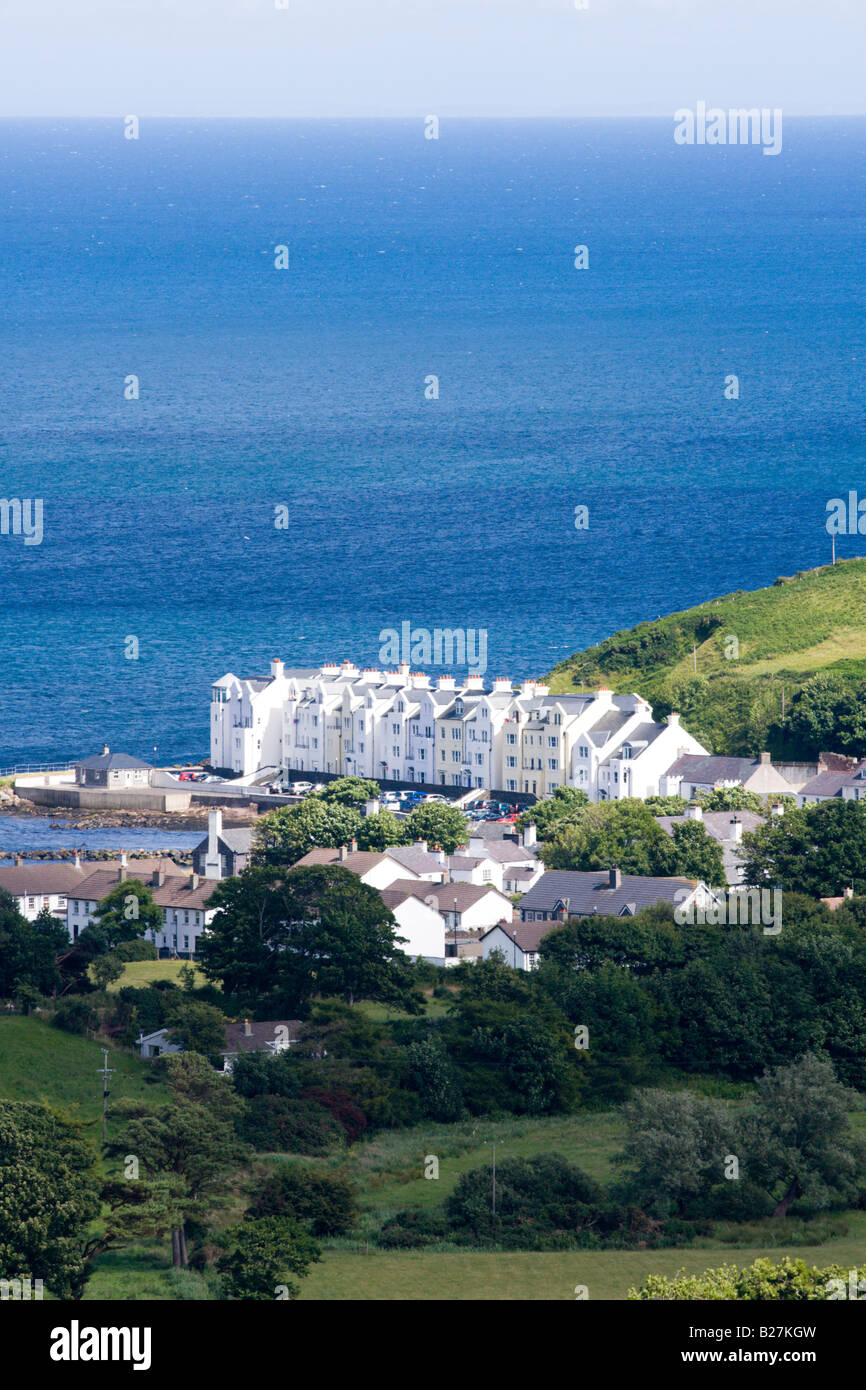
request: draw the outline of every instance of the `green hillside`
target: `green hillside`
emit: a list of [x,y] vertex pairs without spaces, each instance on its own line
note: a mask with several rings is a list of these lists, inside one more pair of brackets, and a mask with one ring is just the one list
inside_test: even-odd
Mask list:
[[751,591],[739,591],[616,634],[557,665],[548,678],[552,691],[560,693],[608,685],[618,693],[637,692],[652,702],[657,719],[678,709],[687,728],[713,751],[747,756],[769,748],[777,758],[813,758],[822,747],[849,753],[866,753],[866,723],[861,731],[857,710],[866,691],[866,559],[855,559],[777,579],[772,587]]

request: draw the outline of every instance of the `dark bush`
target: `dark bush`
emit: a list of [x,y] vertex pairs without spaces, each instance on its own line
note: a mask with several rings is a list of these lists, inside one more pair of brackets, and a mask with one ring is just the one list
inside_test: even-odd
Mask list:
[[240,1137],[258,1151],[295,1153],[302,1155],[319,1155],[343,1140],[344,1133],[341,1127],[325,1109],[311,1102],[275,1096],[255,1096],[248,1101],[245,1113],[237,1123]]
[[317,1236],[343,1235],[356,1223],[358,1208],[353,1185],[342,1174],[325,1172],[299,1164],[284,1165],[269,1175],[258,1189],[247,1214],[253,1218],[273,1216],[288,1216],[309,1223],[313,1234]]

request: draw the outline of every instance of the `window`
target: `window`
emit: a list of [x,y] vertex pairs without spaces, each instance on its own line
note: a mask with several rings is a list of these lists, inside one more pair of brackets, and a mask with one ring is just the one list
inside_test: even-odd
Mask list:
[[392,724],[392,733],[395,735],[399,734],[400,730],[400,725],[397,721]]
[[427,725],[429,726],[425,726],[425,736],[429,739],[432,735],[431,726]]
[[552,748],[556,748],[558,745],[558,740],[556,736],[548,737],[548,747]]
[[548,769],[552,770],[556,770],[557,766],[557,760],[553,758],[549,758],[547,763]]
[[452,752],[452,762],[460,762],[460,752],[456,750]]
[[363,718],[360,718],[358,724],[359,732],[364,733],[364,722]]
[[475,757],[476,765],[479,766],[483,765],[483,754],[476,754]]
[[[351,722],[350,717],[344,717],[344,728],[349,729]],[[337,721],[337,727],[339,727],[339,721]]]
[[426,750],[422,747],[419,751],[419,760],[424,761],[425,757]]
[[507,789],[512,791],[516,791],[516,781],[512,779],[507,782]]
[[516,735],[513,733],[509,733],[507,736],[507,742],[512,745],[516,743]]
[[589,751],[587,745],[581,745],[579,748],[579,755],[584,758],[588,757]]
[[359,746],[361,751],[359,752],[364,753],[365,749],[365,745],[363,741],[361,741]]
[[460,729],[454,728],[452,731],[452,741],[460,739],[461,733]]
[[446,754],[444,749],[442,750],[441,751],[441,760],[445,761],[446,757]]
[[484,744],[488,742],[488,732],[486,729],[481,731],[481,740]]
[[622,753],[621,755],[624,760],[630,759],[632,755],[632,746],[628,743],[624,743],[622,747]]
[[[506,760],[506,765],[509,767],[516,767],[516,757],[512,756],[508,756]],[[510,784],[509,789],[514,789],[512,784]]]

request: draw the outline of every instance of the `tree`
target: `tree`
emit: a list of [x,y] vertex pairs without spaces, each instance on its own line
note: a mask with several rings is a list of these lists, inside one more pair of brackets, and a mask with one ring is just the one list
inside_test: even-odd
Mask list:
[[688,878],[699,879],[712,886],[725,886],[726,877],[721,847],[718,841],[707,833],[706,827],[699,821],[691,819],[673,824],[672,835],[675,852],[675,864],[674,873]]
[[852,1273],[859,1288],[866,1279],[866,1265],[852,1271],[848,1266],[807,1266],[803,1260],[785,1257],[778,1263],[762,1257],[744,1270],[732,1264],[709,1269],[698,1275],[686,1275],[683,1271],[672,1277],[650,1274],[639,1289],[629,1289],[628,1300],[701,1301],[819,1301],[847,1296]]
[[123,961],[113,954],[96,957],[90,968],[90,973],[99,988],[105,990],[110,984],[118,979],[123,975],[125,967]]
[[844,752],[860,753],[866,741],[866,681],[853,682],[841,676],[824,671],[807,680],[792,701],[788,722],[789,733],[798,737],[807,753],[814,755],[827,748],[834,748]]
[[95,918],[79,935],[75,944],[75,951],[89,959],[97,955],[112,953],[119,944],[143,937],[148,931],[159,933],[163,928],[163,910],[154,902],[150,889],[137,879],[131,878],[116,883],[97,907]]
[[270,1301],[280,1297],[297,1298],[300,1285],[290,1277],[305,1278],[311,1264],[321,1258],[320,1248],[306,1229],[299,1223],[284,1217],[267,1217],[231,1227],[221,1240],[225,1252],[216,1265],[221,1275],[224,1297],[233,1300]]
[[99,1213],[99,1184],[95,1150],[83,1139],[80,1125],[39,1103],[0,1100],[0,1270],[3,1278],[40,1278],[56,1299],[80,1298],[86,1277],[87,1227]]
[[166,1004],[165,1016],[169,1029],[168,1040],[190,1052],[206,1057],[219,1056],[226,1048],[226,1018],[218,1008],[199,1000],[193,999],[179,991]]
[[0,997],[16,998],[24,990],[37,991],[41,994],[55,993],[61,981],[56,961],[58,955],[69,948],[69,939],[64,925],[46,909],[42,910],[33,922],[28,922],[18,910],[16,902],[7,892],[0,890]]
[[313,1236],[343,1236],[357,1221],[359,1210],[354,1186],[341,1173],[322,1171],[296,1162],[281,1165],[274,1171],[269,1171],[262,1182],[257,1183],[248,1215],[252,1218],[286,1217],[308,1224]]
[[866,892],[866,802],[834,800],[797,808],[791,808],[742,836],[744,882],[758,886],[777,886],[814,897],[840,895],[852,882],[856,893]]
[[336,801],[328,802],[319,797],[309,796],[298,806],[280,808],[261,817],[255,826],[251,862],[255,866],[290,867],[315,847],[338,848],[349,843],[358,833],[363,819],[354,806],[345,806]]
[[358,830],[356,837],[359,849],[364,851],[375,850],[383,850],[389,847],[403,844],[407,841],[404,827],[393,813],[386,809],[364,818]]
[[420,838],[431,845],[437,845],[448,854],[453,854],[459,846],[466,844],[468,839],[468,822],[463,812],[454,807],[435,802],[423,802],[406,817],[404,824],[407,844]]
[[378,799],[380,792],[379,784],[375,781],[351,776],[338,778],[327,784],[319,793],[314,793],[324,802],[359,808],[369,801]]
[[463,1113],[462,1096],[459,1074],[441,1040],[434,1035],[429,1035],[411,1043],[407,1049],[407,1058],[410,1084],[419,1094],[424,1116],[441,1123],[449,1123],[458,1120]]
[[516,822],[516,828],[521,832],[531,824],[535,824],[538,838],[543,841],[550,839],[557,826],[570,818],[574,813],[590,803],[586,792],[579,788],[563,786],[556,788],[551,798],[541,801],[520,815]]
[[625,873],[643,875],[668,875],[675,871],[676,854],[674,844],[640,800],[631,798],[588,805],[555,829],[552,839],[542,847],[541,857],[548,868],[586,871],[617,866]]
[[[738,785],[716,789],[711,792],[699,793],[693,802],[707,812],[733,812],[747,810],[762,814],[767,812],[767,799]],[[791,799],[780,796],[771,800],[791,804]]]
[[682,1214],[690,1202],[724,1178],[726,1156],[731,1152],[732,1124],[722,1105],[687,1091],[673,1092],[652,1088],[637,1092],[622,1109],[626,1124],[626,1136],[623,1149],[613,1160],[629,1168],[625,1183],[626,1195],[643,1209],[666,1216],[671,1213]]
[[225,1077],[213,1071],[204,1057],[187,1053],[165,1057],[165,1074],[171,1090],[170,1101],[153,1107],[141,1102],[128,1102],[117,1107],[122,1129],[110,1147],[113,1155],[135,1154],[150,1181],[173,1178],[170,1209],[177,1223],[171,1227],[173,1265],[180,1268],[188,1263],[185,1222],[192,1217],[202,1217],[226,1200],[229,1174],[246,1157],[247,1149],[237,1138],[234,1125],[242,1107]]
[[399,949],[393,916],[379,893],[339,864],[298,868],[280,875],[266,867],[247,868],[239,877],[219,882],[211,902],[219,908],[200,950],[202,965],[209,978],[221,980],[227,993],[238,997],[243,1006],[300,1010],[314,994],[339,995],[351,1005],[362,999],[375,999],[416,1010],[408,959]]
[[839,1084],[831,1064],[809,1053],[793,1064],[768,1071],[757,1081],[757,1097],[744,1121],[750,1176],[762,1182],[777,1201],[774,1215],[785,1216],[795,1200],[801,1199],[820,1209],[853,1194],[863,1173],[866,1154],[861,1141],[854,1137],[849,1125],[848,1110],[859,1104],[858,1095]]
[[532,1249],[549,1244],[551,1237],[558,1237],[557,1247],[566,1239],[577,1243],[598,1229],[605,1198],[599,1185],[559,1154],[549,1153],[527,1158],[507,1156],[498,1160],[496,1168],[496,1209],[493,1213],[493,1165],[470,1170],[461,1175],[452,1194],[445,1201],[445,1212],[450,1225],[463,1237],[482,1244],[496,1243]]

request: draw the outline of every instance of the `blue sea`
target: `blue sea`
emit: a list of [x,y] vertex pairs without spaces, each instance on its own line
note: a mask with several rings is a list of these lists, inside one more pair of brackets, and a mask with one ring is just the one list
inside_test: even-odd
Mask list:
[[[787,120],[782,154],[765,157],[759,147],[680,147],[671,121],[442,121],[439,140],[424,139],[424,121],[142,120],[139,140],[127,140],[120,121],[0,121],[0,496],[44,499],[43,544],[0,535],[0,765],[70,758],[103,745],[160,761],[207,752],[209,684],[223,672],[264,673],[274,655],[295,666],[336,658],[377,665],[381,630],[401,625],[487,629],[489,675],[539,675],[572,651],[633,623],[829,560],[826,499],[864,490],[866,120]],[[838,555],[866,552],[860,537],[839,540]],[[589,506],[589,529],[574,529],[575,506]],[[589,269],[574,269],[575,246],[588,246]],[[728,375],[739,376],[739,400],[724,398]],[[277,245],[289,247],[289,269],[274,268]],[[275,507],[288,507],[289,529],[275,528]],[[439,399],[424,398],[428,377],[439,377]],[[141,383],[138,400],[123,395],[130,375]]]

